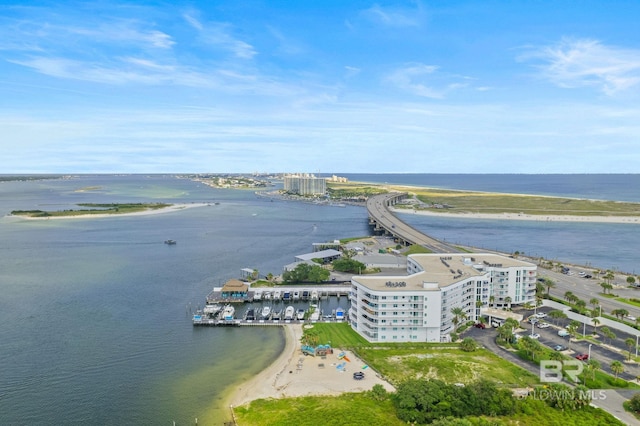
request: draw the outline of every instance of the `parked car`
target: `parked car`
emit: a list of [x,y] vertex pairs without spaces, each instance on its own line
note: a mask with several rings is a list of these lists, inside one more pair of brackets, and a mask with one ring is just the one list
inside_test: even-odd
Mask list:
[[566,346],[562,345],[557,345],[552,348],[556,351],[563,351],[569,349]]
[[561,329],[556,333],[561,337],[565,337],[569,335],[569,332],[565,329]]
[[594,278],[593,277],[593,276],[589,274],[587,274],[583,276],[583,278],[588,279]]
[[539,318],[543,318],[547,317],[547,313],[543,312],[539,312],[535,314],[535,317]]
[[486,325],[482,323],[476,323],[475,322],[474,327],[482,329],[485,329],[486,327]]
[[545,322],[538,322],[536,325],[536,327],[541,328],[546,328],[550,327],[550,324]]
[[533,316],[528,318],[528,322],[531,324],[534,324],[538,322],[540,320],[537,317]]
[[636,317],[631,315],[627,315],[625,318],[626,320],[631,321],[636,321]]
[[589,359],[589,356],[590,355],[582,353],[584,354],[579,354],[575,356],[576,359],[585,361]]
[[532,333],[534,334],[530,334],[529,337],[533,339],[537,339],[536,340],[540,338],[540,334],[536,333]]

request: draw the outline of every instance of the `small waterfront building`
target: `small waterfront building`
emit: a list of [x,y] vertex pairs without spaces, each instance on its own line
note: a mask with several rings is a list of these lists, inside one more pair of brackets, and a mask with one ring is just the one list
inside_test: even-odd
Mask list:
[[[477,321],[481,314],[481,309],[489,307],[490,302],[504,308],[535,301],[537,265],[527,262],[495,254],[420,254],[410,255],[407,259],[406,275],[386,276],[353,276],[351,282],[349,320],[353,329],[370,342],[448,342],[456,326],[468,321]],[[453,308],[460,308],[464,317],[452,313]]]
[[221,290],[221,298],[233,301],[243,301],[247,299],[248,295],[249,285],[239,280],[235,279],[231,279],[225,283]]

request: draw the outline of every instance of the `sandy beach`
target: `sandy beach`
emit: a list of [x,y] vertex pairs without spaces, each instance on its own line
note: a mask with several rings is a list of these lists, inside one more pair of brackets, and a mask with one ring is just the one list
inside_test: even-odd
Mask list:
[[138,216],[161,214],[190,208],[207,206],[211,204],[203,203],[190,203],[188,204],[175,204],[159,209],[150,209],[143,211],[128,213],[95,214],[85,214],[81,215],[59,216],[35,217],[17,215],[7,215],[4,217],[28,220],[58,220],[81,219],[87,219],[113,217]]
[[612,223],[621,223],[640,224],[640,217],[634,216],[588,216],[566,215],[533,215],[521,213],[499,213],[495,214],[487,213],[457,213],[428,210],[419,210],[403,209],[390,207],[390,210],[395,213],[402,213],[424,215],[428,216],[451,217],[469,219],[515,220],[532,221],[557,222]]
[[[338,355],[343,352],[338,348],[324,358],[303,355],[300,349],[300,339],[302,335],[302,326],[298,324],[284,325],[286,336],[286,345],[281,356],[267,368],[248,381],[242,384],[230,398],[230,405],[234,407],[243,405],[257,399],[274,398],[282,398],[312,395],[336,395],[346,392],[360,392],[369,390],[376,384],[380,384],[390,391],[394,391],[393,386],[378,377],[374,371],[368,367],[363,368],[366,364],[349,351],[343,351],[348,361],[340,359]],[[365,372],[364,380],[354,380],[353,373],[357,371]],[[337,368],[343,364],[345,368]]]

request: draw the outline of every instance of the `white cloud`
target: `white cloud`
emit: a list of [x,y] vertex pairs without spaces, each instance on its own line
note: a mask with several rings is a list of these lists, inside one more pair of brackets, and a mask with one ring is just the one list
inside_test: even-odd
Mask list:
[[430,76],[437,71],[438,66],[419,64],[414,64],[407,67],[395,70],[387,79],[401,89],[419,96],[437,99],[443,98],[444,94],[444,91],[435,89],[426,84],[425,80],[429,80],[426,77]]
[[232,27],[229,23],[214,22],[203,25],[200,31],[200,36],[205,43],[210,45],[219,47],[230,52],[236,57],[244,59],[252,59],[257,53],[252,45],[236,38],[232,34]]
[[637,86],[640,82],[640,49],[629,49],[605,45],[598,41],[587,39],[563,39],[557,44],[537,49],[520,56],[519,60],[539,60],[543,63],[537,66],[542,72],[542,76],[548,79],[558,86],[566,88],[589,87],[594,87],[608,95],[612,95]]
[[416,8],[384,7],[378,4],[375,4],[371,7],[361,12],[361,15],[372,22],[388,27],[416,27],[420,26],[424,16],[423,11],[419,2],[416,2]]

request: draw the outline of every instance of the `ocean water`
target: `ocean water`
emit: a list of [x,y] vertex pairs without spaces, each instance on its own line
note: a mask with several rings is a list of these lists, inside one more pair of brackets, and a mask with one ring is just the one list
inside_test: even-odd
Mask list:
[[[77,424],[182,424],[219,425],[228,415],[225,399],[236,384],[267,366],[283,349],[283,332],[276,328],[193,328],[190,317],[212,287],[239,276],[241,268],[257,268],[261,274],[277,273],[298,254],[309,252],[314,242],[369,235],[364,207],[337,207],[269,200],[246,190],[218,190],[187,180],[164,176],[89,176],[60,180],[0,183],[0,421],[2,425]],[[447,241],[510,252],[517,250],[527,254],[631,272],[636,266],[640,226],[635,225],[469,220],[403,214],[402,218],[423,231]],[[515,175],[508,179],[487,175],[350,175],[352,180],[399,183],[478,190],[527,193],[527,186],[534,193],[631,201],[640,201],[638,175],[553,176],[553,184],[541,192],[546,176]],[[212,204],[159,215],[31,221],[4,216],[14,209],[70,209],[78,202],[130,202],[208,203]],[[179,242],[173,247],[163,243],[166,238]]]

